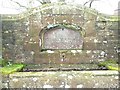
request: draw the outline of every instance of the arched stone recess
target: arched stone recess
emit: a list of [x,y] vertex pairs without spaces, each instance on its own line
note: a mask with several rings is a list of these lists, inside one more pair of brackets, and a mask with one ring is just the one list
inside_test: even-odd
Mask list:
[[79,26],[71,24],[63,23],[61,24],[50,24],[42,29],[39,34],[40,38],[39,39],[39,45],[42,51],[43,50],[67,50],[65,49],[69,50],[73,49],[78,50],[83,48],[83,41],[85,34],[85,30],[83,29]]
[[[39,21],[38,27],[41,26],[40,28],[42,29],[44,27],[50,24],[66,23],[76,24],[77,25],[82,27],[86,32],[86,36],[94,36],[96,35],[95,26],[96,21],[98,18],[98,12],[89,8],[87,8],[83,6],[74,5],[70,4],[58,3],[60,4],[49,4],[41,8],[41,9],[39,8],[35,10],[34,11],[33,9],[34,13],[31,13],[36,16],[36,18],[35,16],[37,22]],[[99,17],[100,19],[100,16]]]

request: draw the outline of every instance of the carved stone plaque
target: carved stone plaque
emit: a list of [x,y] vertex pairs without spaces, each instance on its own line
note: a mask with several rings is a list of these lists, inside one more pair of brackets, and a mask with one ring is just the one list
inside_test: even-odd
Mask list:
[[43,49],[82,49],[83,41],[82,37],[79,31],[72,30],[68,29],[52,29],[54,30],[49,30],[46,32],[45,33],[43,37]]

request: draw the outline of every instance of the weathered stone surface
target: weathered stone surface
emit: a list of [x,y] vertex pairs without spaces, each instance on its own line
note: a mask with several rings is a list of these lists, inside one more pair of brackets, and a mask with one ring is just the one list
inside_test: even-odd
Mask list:
[[0,81],[1,79],[1,84],[0,84],[2,88],[8,88],[9,86],[9,76],[7,75],[2,75],[1,73],[1,77]]
[[59,28],[61,29],[56,29],[50,30],[46,32],[45,33],[43,37],[44,40],[43,41],[42,40],[43,44],[42,48],[45,49],[82,49],[83,41],[82,36],[81,36],[79,31],[77,31],[69,29],[63,28]]
[[37,64],[73,64],[88,63],[99,62],[99,59],[106,59],[106,58],[105,54],[109,53],[107,51],[99,50],[74,50],[64,51],[63,49],[63,53],[61,49],[61,53],[59,50],[55,51],[53,51],[47,50],[49,51],[45,51],[41,52],[39,57],[36,58],[38,59],[35,59],[34,63]]
[[60,71],[62,72],[20,72],[12,74],[10,74],[10,80],[9,82],[10,88],[117,88],[119,87],[119,83],[118,72],[116,71],[76,71],[64,72]]
[[[97,21],[96,18],[99,17],[96,13],[90,10],[87,11],[87,8],[84,8],[84,10],[80,7],[65,5],[61,5],[57,8],[58,7],[51,7],[57,5],[51,5],[48,9],[42,8],[44,9],[41,13],[37,13],[26,18],[22,20],[14,21],[3,21],[2,30],[3,45],[2,50],[3,48],[3,58],[8,59],[12,59],[15,63],[19,62],[18,63],[22,62],[29,64],[33,63],[37,64],[48,63],[60,63],[58,64],[67,63],[87,63],[91,62],[91,60],[96,62],[99,59],[117,59],[117,52],[114,51],[117,50],[118,46],[117,39],[118,41],[118,30],[114,29],[110,27],[112,22],[101,21]],[[50,50],[50,54],[46,54],[41,52],[41,48],[39,45],[39,41],[40,37],[39,36],[39,32],[45,27],[50,24],[56,24],[59,23],[69,23],[77,25],[83,28],[84,31],[86,32],[83,38],[83,46],[82,51],[89,50],[99,50],[99,53],[101,50],[104,51],[99,54],[93,53],[86,54],[82,52],[81,54],[75,53],[77,51],[72,51],[73,53],[66,53],[64,57],[60,52],[58,53],[51,51]],[[113,53],[108,53],[110,52],[115,52]],[[65,58],[64,59],[64,60],[61,59]]]

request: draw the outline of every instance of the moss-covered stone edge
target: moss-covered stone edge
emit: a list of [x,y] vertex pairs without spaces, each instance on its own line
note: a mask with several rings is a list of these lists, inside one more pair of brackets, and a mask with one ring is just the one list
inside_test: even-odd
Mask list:
[[0,64],[1,68],[0,69],[0,73],[4,75],[10,74],[16,72],[22,71],[22,70],[26,65],[27,64],[19,63],[13,63],[9,62],[9,60],[0,59]]
[[[0,68],[0,73],[2,73],[4,75],[10,74],[16,72],[22,71],[24,67],[25,68],[27,65],[26,64],[20,63],[10,63],[6,60],[2,59],[0,60],[0,64],[1,66],[1,62],[2,60],[2,68]],[[103,66],[107,68],[109,70],[113,70],[120,71],[120,67],[118,63],[114,60],[105,60],[107,61],[100,62],[99,61],[98,66],[101,66],[99,67]],[[28,66],[29,66],[30,65],[28,65]]]
[[20,71],[23,69],[24,65],[25,64],[11,64],[13,65],[9,65],[1,68],[0,71],[3,75],[9,74]]
[[110,60],[103,61],[98,63],[98,66],[102,67],[101,66],[105,67],[109,70],[113,70],[120,71],[120,66],[116,60],[108,59]]

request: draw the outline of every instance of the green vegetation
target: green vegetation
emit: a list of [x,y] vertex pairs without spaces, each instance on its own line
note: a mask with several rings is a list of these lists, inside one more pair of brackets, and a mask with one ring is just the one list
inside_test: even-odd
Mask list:
[[20,71],[24,68],[25,64],[19,63],[14,63],[14,64],[8,61],[9,60],[0,59],[0,66],[1,64],[2,68],[0,68],[0,73],[5,74],[9,74],[15,72]]
[[120,71],[120,66],[119,68],[118,64],[110,64],[106,66],[109,70],[115,70]]
[[13,65],[9,65],[1,68],[0,71],[2,74],[9,74],[14,72],[21,71],[23,69],[24,65],[25,64],[11,64]]
[[116,61],[114,60],[108,60],[101,62],[97,65],[101,66],[105,66],[107,69],[111,70],[115,70],[120,71],[120,67]]

